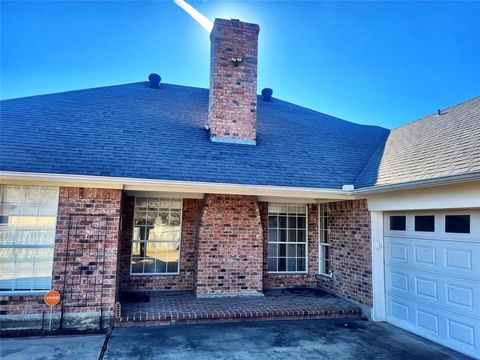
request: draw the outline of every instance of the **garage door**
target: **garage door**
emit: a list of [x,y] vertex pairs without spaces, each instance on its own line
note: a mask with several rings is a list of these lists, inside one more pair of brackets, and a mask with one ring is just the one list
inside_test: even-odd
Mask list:
[[480,210],[476,210],[385,213],[384,225],[385,249],[385,280],[387,321],[404,329],[471,356],[480,357]]

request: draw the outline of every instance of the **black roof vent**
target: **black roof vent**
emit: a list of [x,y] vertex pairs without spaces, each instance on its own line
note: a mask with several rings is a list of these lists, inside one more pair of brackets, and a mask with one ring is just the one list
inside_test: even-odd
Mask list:
[[159,85],[161,81],[161,76],[155,73],[151,73],[148,78],[149,82],[149,86],[152,88],[159,88]]
[[437,113],[438,116],[443,115],[442,111],[443,110],[439,109],[438,108]]
[[261,93],[263,101],[271,101],[272,99],[273,90],[270,88],[264,88]]

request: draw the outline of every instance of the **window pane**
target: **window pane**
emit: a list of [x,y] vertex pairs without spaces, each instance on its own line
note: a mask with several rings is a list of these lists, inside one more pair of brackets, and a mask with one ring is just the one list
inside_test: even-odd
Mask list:
[[297,242],[297,231],[295,230],[288,230],[288,242]]
[[435,217],[433,216],[415,216],[415,231],[435,232]]
[[402,231],[406,230],[406,216],[390,216],[390,230]]
[[277,244],[268,244],[268,258],[277,257]]
[[287,271],[294,272],[296,271],[296,258],[287,258]]
[[307,246],[303,245],[297,245],[297,257],[304,257],[306,256],[305,247]]
[[15,263],[15,253],[13,248],[0,248],[0,291],[12,291],[14,285]]
[[297,270],[298,272],[302,271],[306,271],[305,261],[304,257],[303,259],[298,258],[300,259],[297,259]]
[[297,241],[300,242],[306,242],[306,230],[298,230],[297,237]]
[[269,228],[277,228],[278,226],[278,219],[276,215],[270,215],[269,218]]
[[274,230],[270,229],[269,232],[269,242],[277,242],[278,240],[277,235],[278,237],[277,233],[278,235],[278,230]]
[[287,228],[287,217],[285,216],[279,216],[278,220],[279,222],[279,228],[285,228],[283,229]]
[[287,257],[295,257],[297,256],[297,252],[296,249],[297,245],[289,245],[291,244],[287,245]]
[[268,263],[267,267],[268,271],[278,271],[277,264],[277,259],[276,257],[274,258],[268,258]]
[[154,259],[150,257],[145,257],[144,260],[144,273],[155,273],[155,259]]
[[143,265],[142,258],[137,257],[133,257],[135,258],[132,258],[132,273],[136,274],[143,273]]
[[281,229],[279,231],[279,237],[278,241],[281,242],[286,242],[287,240],[287,230]]
[[23,202],[23,197],[22,190],[21,186],[14,186],[8,185],[10,186],[3,186],[2,195],[2,203],[19,204]]
[[295,216],[289,215],[288,220],[288,228],[295,229],[297,226],[297,217]]
[[33,273],[35,256],[34,251],[36,249],[28,248],[17,248],[15,251],[16,256],[15,279],[15,290],[31,290],[33,285],[34,280]]
[[279,244],[278,246],[279,256],[281,257],[285,257],[286,255],[286,246],[288,245],[284,244]]
[[278,261],[278,271],[286,271],[286,259],[284,258],[279,258]]
[[298,228],[301,229],[306,229],[306,218],[304,217],[299,217],[297,221],[298,221]]
[[450,233],[470,233],[470,215],[446,215],[445,218],[445,232]]

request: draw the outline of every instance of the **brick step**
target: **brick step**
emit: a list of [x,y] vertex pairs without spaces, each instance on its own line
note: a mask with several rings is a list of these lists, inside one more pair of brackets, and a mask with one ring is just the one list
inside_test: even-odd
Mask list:
[[116,319],[114,323],[115,327],[150,326],[156,326],[180,324],[219,322],[248,321],[249,320],[288,320],[311,319],[342,318],[361,318],[361,312],[359,308],[352,307],[347,309],[323,310],[292,310],[259,311],[227,311],[187,313],[183,312],[179,313],[160,313],[156,314],[150,313],[136,314],[124,316]]

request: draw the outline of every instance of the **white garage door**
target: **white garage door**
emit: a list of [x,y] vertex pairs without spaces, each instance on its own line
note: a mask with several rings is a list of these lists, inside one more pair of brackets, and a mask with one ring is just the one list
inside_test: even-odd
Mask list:
[[390,323],[468,355],[480,358],[480,210],[476,210],[385,213],[384,229],[385,243],[385,282],[387,319]]

